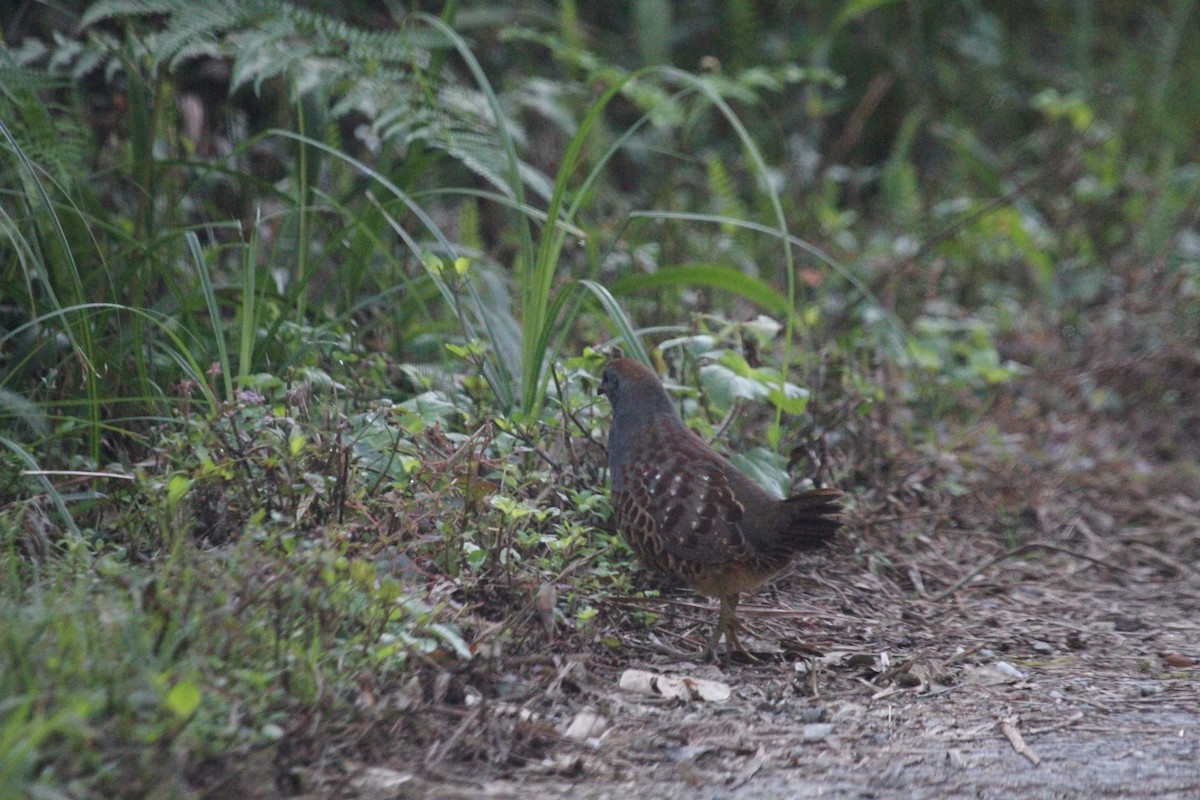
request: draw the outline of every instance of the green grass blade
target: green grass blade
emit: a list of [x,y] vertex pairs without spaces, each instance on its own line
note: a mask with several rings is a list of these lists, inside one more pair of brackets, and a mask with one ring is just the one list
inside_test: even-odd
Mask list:
[[[869,286],[849,268],[820,248],[798,237],[789,234],[788,239],[793,246],[807,253],[831,269],[854,288],[870,305],[884,316],[900,350],[904,349],[905,335],[902,323],[892,313],[888,311],[871,290]],[[732,219],[724,216],[690,212],[637,211],[630,214],[630,219],[657,219],[704,222],[719,225],[729,225],[778,238],[783,235],[778,229],[752,221]]]
[[787,315],[791,310],[788,298],[759,278],[744,273],[732,267],[715,264],[687,264],[666,267],[650,274],[631,274],[618,279],[610,287],[611,292],[618,296],[634,295],[648,290],[668,287],[703,286],[738,295],[777,315]]
[[237,373],[237,385],[244,386],[252,368],[254,348],[259,321],[262,316],[262,296],[258,291],[257,269],[258,233],[261,223],[261,210],[256,215],[255,223],[250,233],[250,239],[243,249],[242,268],[242,290],[238,324],[239,334],[239,359]]
[[597,282],[583,278],[575,283],[591,292],[597,299],[604,309],[608,319],[612,323],[618,334],[626,343],[630,349],[628,355],[648,365],[653,366],[649,355],[636,332],[618,303],[609,290]]
[[225,401],[232,401],[234,396],[233,385],[233,376],[225,333],[219,306],[210,272],[198,238],[194,232],[189,231],[185,233],[185,241],[196,265],[198,275],[200,279],[202,295],[209,313],[213,328],[213,333],[218,353],[218,359],[221,367]]
[[[737,115],[710,82],[686,72],[673,68],[663,68],[664,74],[673,77],[686,85],[693,86],[717,109],[736,134],[759,180],[760,186],[770,203],[783,246],[785,276],[789,309],[794,311],[796,299],[795,269],[790,232],[779,194],[773,183],[765,160],[749,132]],[[783,361],[785,368],[781,370],[779,392],[784,393],[794,339],[795,313],[788,313],[786,317]],[[777,407],[774,424],[768,428],[767,435],[773,448],[777,448],[781,434],[782,409]]]
[[[32,475],[33,480],[39,484],[58,512],[63,525],[76,537],[80,536],[80,531],[62,496],[46,475]],[[29,471],[34,472],[39,471],[41,467],[31,454],[20,444],[6,437],[0,436],[0,444],[14,454],[20,462],[24,463]]]
[[547,211],[547,226],[543,233],[535,261],[525,279],[524,293],[521,386],[521,409],[534,414],[540,407],[545,389],[546,379],[543,370],[551,338],[559,322],[550,311],[551,294],[559,257],[568,231],[560,221],[571,224],[589,187],[618,146],[632,134],[629,130],[593,168],[565,214],[562,213],[568,186],[580,159],[580,154],[608,105],[627,84],[650,71],[646,69],[631,73],[612,85],[592,105],[569,142],[555,179],[554,189]]
[[[20,164],[30,218],[42,221],[50,226],[51,240],[57,244],[57,251],[62,260],[63,269],[55,270],[43,259],[38,262],[41,272],[39,283],[50,298],[51,307],[60,308],[62,302],[57,288],[68,288],[72,302],[81,303],[86,299],[80,272],[71,241],[41,176],[42,172],[27,156],[7,126],[0,119],[0,134]],[[92,461],[98,462],[101,454],[100,426],[101,412],[99,397],[99,370],[95,367],[97,352],[92,330],[85,324],[76,329],[69,318],[63,317],[64,332],[82,363],[82,374],[90,403],[88,419]],[[51,273],[65,274],[68,286],[57,287]],[[59,187],[62,197],[69,197],[69,192]]]

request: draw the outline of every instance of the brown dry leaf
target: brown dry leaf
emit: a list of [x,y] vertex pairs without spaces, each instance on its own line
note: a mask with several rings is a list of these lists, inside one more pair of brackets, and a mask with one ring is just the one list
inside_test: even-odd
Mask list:
[[555,614],[557,599],[557,593],[555,584],[544,582],[539,586],[535,595],[534,608],[547,634],[552,637],[555,632]]
[[1195,661],[1175,651],[1159,653],[1160,657],[1165,664],[1171,667],[1179,669],[1191,669],[1197,666]]
[[1015,716],[1002,719],[998,722],[1000,730],[1010,743],[1015,752],[1023,756],[1030,761],[1033,766],[1038,766],[1042,760],[1025,742],[1018,727],[1019,719]]

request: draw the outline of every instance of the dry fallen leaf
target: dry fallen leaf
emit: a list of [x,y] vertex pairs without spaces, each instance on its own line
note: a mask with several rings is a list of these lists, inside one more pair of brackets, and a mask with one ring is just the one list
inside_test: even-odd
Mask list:
[[585,707],[574,716],[569,723],[560,726],[559,734],[566,738],[578,742],[585,742],[601,735],[608,727],[608,719],[591,707]]
[[1179,669],[1188,669],[1195,668],[1197,665],[1195,661],[1177,652],[1172,651],[1159,653],[1160,657],[1165,664],[1171,667]]
[[534,608],[548,636],[553,636],[555,632],[555,614],[557,599],[556,587],[551,583],[543,583],[538,587],[534,601]]
[[1000,730],[1008,740],[1015,752],[1025,757],[1036,767],[1040,764],[1041,759],[1025,742],[1018,728],[1019,720],[1016,716],[1002,719],[998,722]]
[[412,774],[381,767],[370,766],[364,768],[350,780],[352,785],[361,790],[395,792],[400,791],[400,787],[410,782],[415,778]]
[[630,669],[621,674],[618,686],[624,690],[643,694],[656,695],[669,699],[696,700],[711,702],[724,702],[730,698],[731,690],[728,684],[722,682],[700,678],[658,674],[642,670]]

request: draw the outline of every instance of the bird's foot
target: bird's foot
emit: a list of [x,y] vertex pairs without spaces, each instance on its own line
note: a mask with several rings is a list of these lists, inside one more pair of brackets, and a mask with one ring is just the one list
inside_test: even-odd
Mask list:
[[747,650],[741,643],[738,633],[741,624],[731,615],[726,619],[723,613],[722,619],[715,628],[708,640],[702,654],[703,661],[710,663],[714,661],[717,647],[723,634],[725,639],[726,649],[726,662],[733,662],[735,658],[757,664],[764,662]]

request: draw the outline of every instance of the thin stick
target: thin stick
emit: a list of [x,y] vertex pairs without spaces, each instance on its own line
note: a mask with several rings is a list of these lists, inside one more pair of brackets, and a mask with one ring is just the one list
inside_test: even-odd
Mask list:
[[1036,550],[1046,550],[1066,555],[1114,570],[1127,573],[1132,571],[1103,560],[1067,549],[1056,545],[1040,542],[1030,542],[1007,552],[987,562],[969,573],[950,587],[932,596],[928,599],[933,602],[938,602],[955,593],[967,583],[985,571],[1002,562]]

